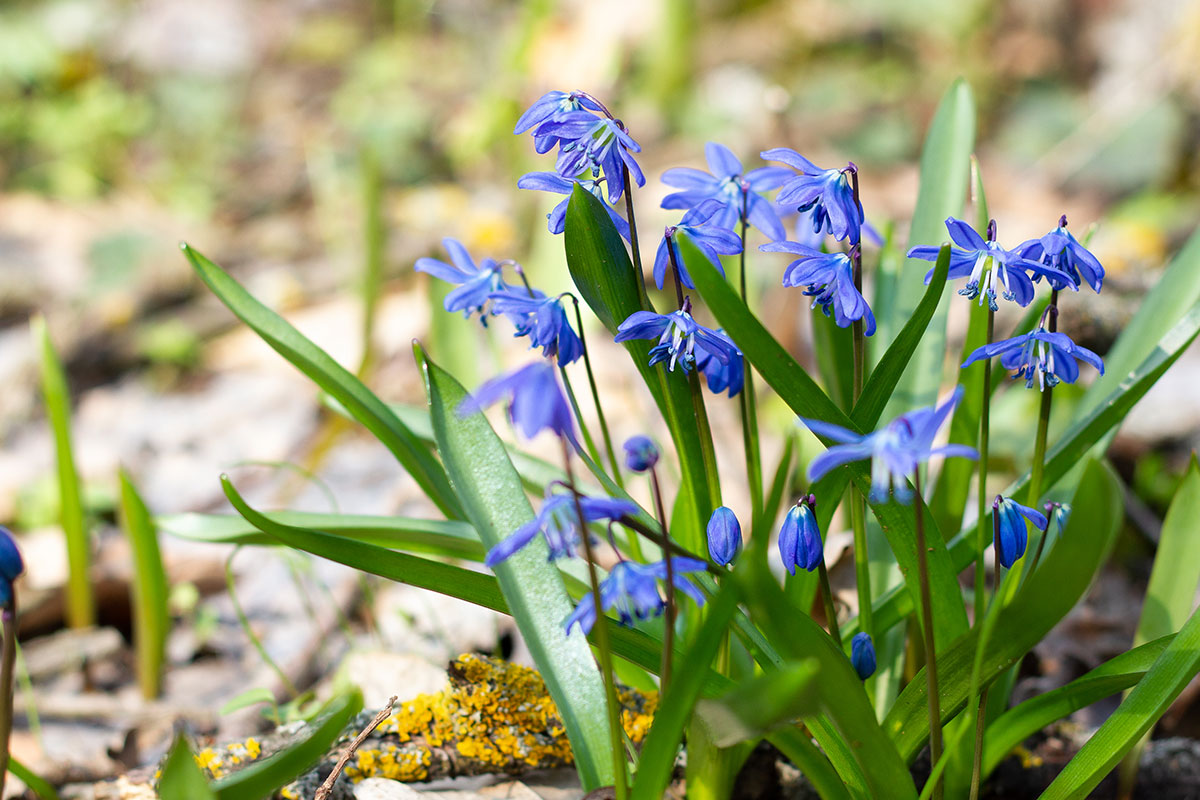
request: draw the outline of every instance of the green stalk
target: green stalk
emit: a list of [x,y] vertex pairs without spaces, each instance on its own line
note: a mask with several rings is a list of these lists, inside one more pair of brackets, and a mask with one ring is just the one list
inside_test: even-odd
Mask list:
[[[979,628],[980,632],[977,638],[977,648],[972,672],[971,695],[971,710],[976,720],[970,800],[978,800],[982,779],[982,761],[986,724],[988,692],[990,685],[979,688],[979,666],[982,662],[983,653],[987,643],[985,635],[991,630],[983,627],[985,614],[981,605],[976,608],[976,624]],[[994,591],[998,592],[1001,582],[1003,566],[997,557],[994,562]],[[998,541],[999,529],[999,518],[993,509],[993,538]],[[980,516],[977,527],[983,531],[982,521],[984,517]],[[989,342],[991,335],[991,313],[989,313]],[[984,407],[986,415],[987,402],[986,394]]]
[[0,658],[0,795],[2,797],[9,765],[9,739],[12,726],[13,708],[13,679],[16,654],[16,604],[15,589],[12,589],[12,599],[4,606],[0,616],[3,626],[3,643]]
[[572,294],[568,294],[573,303],[577,322],[577,332],[582,344],[583,356],[586,372],[600,428],[612,469],[613,478],[623,490],[624,486],[623,477],[601,403],[588,347],[586,342],[579,300]]
[[840,650],[842,647],[842,640],[837,619],[836,609],[833,602],[833,596],[829,580],[827,568],[823,558],[818,565],[819,585],[825,612],[828,622],[829,632]]
[[670,680],[674,647],[674,638],[677,612],[675,600],[675,587],[670,543],[665,506],[656,467],[652,466],[650,470],[651,486],[661,530],[661,543],[666,572],[666,585],[665,592],[666,606],[660,675],[660,693],[665,694]]
[[300,694],[297,688],[278,664],[274,661],[266,650],[260,639],[253,631],[249,621],[237,597],[234,574],[232,568],[233,561],[242,546],[238,546],[230,555],[225,564],[225,572],[227,591],[240,625],[253,646],[263,660],[276,674],[284,688],[294,701]]
[[[743,357],[743,389],[739,396],[747,476],[752,506],[752,530],[764,513],[764,492],[755,393],[752,370],[749,361]],[[743,185],[740,235],[742,247],[740,258],[740,287],[742,301],[748,306],[746,258],[748,187]]]
[[[874,638],[875,632],[873,625],[873,605],[869,569],[869,555],[867,541],[865,513],[865,498],[858,488],[852,484],[850,491],[850,509],[854,543],[854,556],[861,631]],[[853,362],[852,403],[857,405],[864,384],[865,362],[865,337],[862,319],[852,322]],[[862,281],[861,250],[856,246],[850,250],[854,267],[853,276],[855,286],[861,294]]]
[[598,465],[602,463],[599,451],[581,414],[577,399],[568,375],[564,367],[559,366],[560,373],[572,411],[579,424],[585,447],[590,458]]
[[[913,475],[915,493],[914,504],[918,557],[920,592],[923,621],[924,646],[926,657],[927,688],[930,723],[930,744],[931,764],[936,764],[941,756],[943,744],[933,622],[933,607],[929,575],[926,538],[923,517],[924,502],[921,488],[920,473],[918,468]],[[933,791],[933,800],[941,800],[942,794],[941,780],[939,775]]]
[[[1051,407],[1052,387],[1046,385],[1042,390],[1033,461],[1031,467],[1031,475],[1025,505],[1035,508],[1041,492],[1041,486],[1044,474],[1048,429]],[[1057,291],[1053,291],[1050,303],[1047,307],[1048,327],[1051,332],[1057,331]]]
[[638,279],[637,284],[640,302],[643,308],[650,308],[642,261],[640,255],[640,248],[632,196],[632,187],[628,168],[623,166],[623,182],[628,224],[630,228],[630,243],[633,265]]
[[596,615],[594,628],[596,643],[602,676],[605,688],[607,712],[615,780],[615,793],[617,800],[627,800],[629,792],[624,745],[624,731],[621,723],[608,628],[608,619],[602,608],[597,569],[590,536],[587,529],[573,470],[569,443],[564,437],[561,441],[567,482],[575,502],[578,523],[589,575],[590,589]]

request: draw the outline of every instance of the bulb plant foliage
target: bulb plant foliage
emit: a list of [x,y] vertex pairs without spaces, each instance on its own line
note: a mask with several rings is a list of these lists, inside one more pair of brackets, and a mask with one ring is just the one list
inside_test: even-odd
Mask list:
[[[1109,551],[1120,523],[1119,490],[1102,448],[1123,417],[1200,330],[1200,307],[1166,318],[1156,308],[1179,308],[1180,292],[1199,295],[1178,264],[1171,307],[1152,293],[1148,318],[1134,321],[1145,340],[1118,343],[1121,376],[1106,376],[1104,359],[1057,329],[1059,303],[1084,307],[1103,286],[1104,267],[1063,217],[1047,232],[1010,248],[999,244],[979,191],[975,226],[963,220],[973,124],[969,88],[952,87],[933,122],[913,229],[945,231],[930,240],[913,240],[899,269],[879,274],[880,250],[858,168],[780,146],[761,151],[759,165],[710,142],[704,153],[707,168],[680,166],[665,171],[663,208],[679,215],[655,240],[636,211],[647,197],[638,136],[600,99],[583,90],[542,95],[515,121],[546,161],[517,186],[549,194],[549,234],[563,236],[565,258],[554,287],[530,285],[514,253],[473,253],[453,238],[414,269],[452,286],[444,311],[468,317],[460,323],[529,339],[530,351],[520,364],[477,387],[464,388],[439,366],[437,341],[416,347],[432,437],[408,426],[362,384],[192,249],[186,251],[204,281],[238,314],[393,450],[446,520],[421,520],[421,537],[407,536],[403,520],[388,547],[327,528],[285,525],[244,505],[230,482],[225,489],[244,516],[276,541],[514,615],[572,739],[573,758],[586,789],[609,786],[618,798],[662,796],[685,738],[690,796],[723,797],[733,791],[737,770],[756,742],[767,738],[828,798],[967,796],[998,763],[992,748],[1053,721],[1043,707],[997,715],[1009,670],[1079,600]],[[808,297],[844,345],[813,374],[801,367],[759,314],[764,286]],[[974,376],[1001,369],[1023,382],[997,382],[997,392],[1033,392],[1039,414],[1006,427],[1006,437],[1025,437],[1033,461],[1019,464],[1015,481],[989,472],[985,451],[990,394]],[[618,706],[617,661],[624,676],[662,691],[655,720],[639,754],[629,751]],[[655,415],[633,414],[597,382],[592,361],[624,350]],[[859,586],[835,598],[826,569],[826,535],[854,527]],[[967,302],[974,344],[961,356],[938,350],[935,365],[961,363],[960,369],[919,369],[921,349],[944,346],[946,307]],[[1183,688],[1155,670],[1169,639],[1141,646],[1140,671],[1105,685],[1109,694],[1153,677],[1158,700]],[[722,403],[740,409],[743,447],[726,453],[707,414]],[[756,408],[772,392],[795,413],[795,425],[759,426]],[[942,483],[951,463],[967,464],[985,503]],[[885,592],[862,585],[868,562],[900,565]],[[761,460],[771,437],[797,437],[772,471]],[[935,770],[925,786],[915,785],[909,766],[927,747]],[[529,440],[557,455],[542,469],[527,472]],[[1096,770],[1079,768],[1064,795],[1082,796]],[[887,543],[859,536],[873,516]],[[1089,685],[1065,687],[1071,702],[1086,701]],[[577,400],[585,382],[594,402],[582,416]],[[1049,414],[1072,422],[1051,440]],[[1094,383],[1091,391],[1063,393],[1060,384]],[[462,529],[479,538],[474,551],[461,545]],[[1104,756],[1119,758],[1128,747],[1119,739]]]

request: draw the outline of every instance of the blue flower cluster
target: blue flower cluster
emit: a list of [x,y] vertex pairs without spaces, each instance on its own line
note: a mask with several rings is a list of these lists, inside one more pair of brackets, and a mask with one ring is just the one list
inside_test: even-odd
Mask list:
[[23,559],[12,535],[8,529],[0,524],[0,608],[11,610],[15,599],[13,583],[24,571]]

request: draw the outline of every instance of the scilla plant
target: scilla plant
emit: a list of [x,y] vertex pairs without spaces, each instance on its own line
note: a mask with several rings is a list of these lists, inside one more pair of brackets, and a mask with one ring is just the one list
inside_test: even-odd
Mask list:
[[[225,536],[295,548],[513,615],[558,707],[584,787],[612,786],[616,797],[660,798],[685,744],[688,797],[726,798],[750,749],[766,738],[827,798],[909,798],[974,794],[1005,753],[1025,737],[1080,706],[1128,688],[1127,700],[1046,791],[1046,797],[1082,797],[1139,741],[1200,666],[1200,617],[1188,615],[1200,565],[1165,583],[1185,585],[1143,643],[1073,683],[1009,709],[1014,666],[1078,602],[1109,553],[1122,519],[1120,486],[1102,456],[1119,422],[1200,332],[1200,244],[1194,241],[1164,275],[1104,361],[1057,327],[1060,303],[1084,304],[1103,287],[1104,269],[1063,218],[1040,238],[1000,245],[973,162],[974,112],[970,89],[960,81],[943,98],[926,141],[907,258],[873,233],[854,163],[822,168],[788,147],[767,150],[753,169],[720,144],[707,145],[708,170],[680,166],[661,176],[674,190],[662,203],[681,217],[647,247],[635,208],[644,179],[636,136],[602,101],[583,91],[551,91],[532,105],[514,126],[547,160],[547,169],[518,178],[518,187],[565,195],[548,214],[549,232],[562,237],[572,291],[556,294],[532,285],[509,253],[484,258],[447,238],[444,256],[419,259],[415,269],[452,285],[444,309],[530,342],[528,361],[470,391],[437,363],[437,344],[414,346],[428,401],[425,408],[392,407],[199,253],[183,248],[199,275],[230,309],[326,391],[331,405],[371,430],[426,493],[440,520],[257,512],[222,478],[228,499],[252,528]],[[758,318],[763,284],[791,287],[810,300],[820,373],[811,376]],[[621,343],[662,420],[613,426],[614,406],[592,368],[598,336]],[[1039,412],[1005,431],[1029,470],[1006,486],[989,472],[990,407],[996,392],[1031,393]],[[847,615],[830,592],[822,536],[836,518],[852,528],[858,611]],[[622,731],[617,681],[662,692],[650,732],[637,752]],[[773,469],[764,471],[759,405],[769,390],[798,418]],[[743,452],[719,453],[706,412],[716,403],[737,403]],[[946,312],[953,301],[970,305],[970,321],[963,353],[947,353]],[[807,429],[827,448],[798,470],[794,435]],[[493,404],[504,407],[516,435],[500,437],[482,411]],[[545,462],[522,450],[532,439],[552,440],[557,457]],[[909,767],[927,747],[932,775],[918,786]],[[577,398],[585,380],[595,413],[582,416]],[[736,513],[723,499],[745,494],[750,504]],[[974,224],[963,220],[972,178]],[[997,334],[998,319],[1018,318],[1015,329]],[[996,576],[989,582],[985,567],[992,542]],[[959,579],[974,581],[968,603]],[[733,481],[749,491],[722,492]]]

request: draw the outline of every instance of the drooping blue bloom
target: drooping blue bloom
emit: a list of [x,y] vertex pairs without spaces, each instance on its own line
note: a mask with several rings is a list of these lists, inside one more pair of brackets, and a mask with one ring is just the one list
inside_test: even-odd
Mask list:
[[[660,594],[657,581],[666,581],[666,563],[662,561],[644,565],[622,560],[614,566],[599,588],[602,610],[607,611],[616,608],[621,624],[629,626],[638,620],[661,614],[666,603]],[[703,593],[686,577],[686,573],[700,572],[706,569],[705,563],[696,559],[676,556],[671,559],[675,588],[685,593],[701,607],[705,601]],[[588,591],[565,621],[565,629],[568,635],[576,624],[584,634],[589,633],[597,619],[593,594]]]
[[773,204],[760,193],[778,188],[794,173],[783,167],[762,167],[743,173],[743,164],[727,147],[710,141],[705,147],[710,173],[692,168],[673,168],[664,172],[661,178],[664,184],[684,190],[668,194],[660,206],[665,209],[694,209],[708,200],[718,201],[719,208],[710,221],[713,225],[735,231],[742,218],[744,209],[747,223],[754,226],[773,241],[785,238],[785,231]]
[[[1017,251],[1022,257],[1043,263],[1067,274],[1075,286],[1085,282],[1098,294],[1101,290],[1105,272],[1098,259],[1067,230],[1067,216],[1062,215],[1056,228],[1038,239],[1030,240],[1018,246]],[[1050,276],[1050,284],[1053,289],[1060,290],[1071,284]],[[1040,280],[1040,276],[1035,276],[1034,281]]]
[[[573,556],[582,545],[581,530],[575,497],[568,491],[547,492],[542,506],[537,515],[490,549],[485,560],[485,566],[494,567],[524,547],[540,533],[544,538],[549,549],[549,560]],[[590,523],[603,520],[615,520],[636,514],[638,508],[631,502],[605,497],[592,497],[580,495],[578,499],[585,522]]]
[[[996,242],[994,221],[989,225],[987,241],[966,222],[950,217],[945,223],[952,241],[958,246],[952,248],[948,279],[968,278],[966,284],[958,293],[970,299],[978,298],[981,306],[985,299],[992,311],[997,310],[997,284],[1004,298],[1026,307],[1034,297],[1033,281],[1043,276],[1063,283],[1077,289],[1069,275],[1056,268],[1024,257],[1017,252],[1005,249]],[[940,248],[932,246],[917,246],[908,250],[907,257],[936,262]],[[932,269],[926,274],[925,283],[929,282],[934,274]],[[1034,274],[1032,280],[1027,271]]]
[[532,438],[543,430],[548,430],[572,442],[576,443],[572,414],[559,384],[554,366],[547,361],[538,361],[487,381],[459,405],[458,413],[463,416],[477,412],[504,398],[509,398],[509,418],[526,438]]
[[564,178],[577,178],[589,173],[594,180],[603,174],[607,182],[609,203],[615,203],[623,193],[624,171],[628,170],[631,179],[641,186],[645,185],[645,177],[632,154],[641,151],[640,145],[632,138],[619,121],[605,116],[598,116],[586,110],[578,110],[545,121],[533,130],[539,147],[548,142],[559,147],[555,170]]
[[718,336],[723,338],[736,353],[736,357],[730,357],[728,361],[723,362],[717,357],[702,343],[697,343],[694,349],[696,368],[705,375],[707,386],[716,395],[728,390],[728,397],[735,397],[744,387],[745,371],[744,356],[722,329],[712,331]]
[[851,178],[858,170],[852,162],[842,169],[821,169],[791,148],[775,148],[761,153],[763,160],[782,162],[799,171],[799,175],[785,183],[776,199],[777,204],[793,206],[802,212],[812,211],[813,230],[829,233],[839,240],[849,239],[850,244],[859,243],[864,216],[861,205],[854,196]]
[[868,458],[872,459],[872,485],[870,496],[873,502],[884,502],[890,487],[899,502],[906,503],[911,500],[911,492],[905,480],[912,476],[919,465],[935,455],[977,458],[977,452],[972,448],[955,444],[933,447],[934,438],[962,397],[963,389],[961,385],[940,405],[921,408],[902,415],[870,434],[858,434],[836,425],[818,420],[801,419],[814,434],[844,443],[829,448],[809,464],[808,481],[815,482],[833,469],[852,462]]
[[573,362],[583,355],[583,343],[569,323],[561,297],[530,296],[526,290],[510,289],[490,295],[493,313],[506,315],[516,326],[516,337],[529,335],[531,347],[541,347],[548,358],[556,357],[560,367]]
[[[678,363],[686,373],[691,370],[700,356],[707,355],[725,365],[740,356],[739,351],[726,336],[696,323],[690,314],[690,304],[685,297],[684,308],[666,315],[645,311],[634,312],[619,326],[615,341],[620,342],[635,339],[658,339],[658,343],[650,351],[650,366],[667,360],[669,370],[673,371]],[[702,345],[702,353],[696,352]]]
[[1031,521],[1040,529],[1045,529],[1048,521],[1041,512],[1018,503],[1013,499],[997,495],[993,503],[994,537],[996,557],[1005,568],[1010,568],[1026,551],[1028,539],[1025,519]]
[[722,276],[725,272],[717,254],[732,255],[742,252],[741,238],[730,230],[711,223],[712,217],[722,209],[717,201],[709,200],[686,213],[678,225],[666,227],[657,250],[653,272],[657,288],[663,288],[667,270],[671,263],[671,250],[674,250],[674,263],[678,266],[680,282],[689,289],[695,289],[694,284],[683,260],[676,237],[680,233],[686,233]]
[[1066,527],[1072,510],[1070,504],[1064,503],[1051,502],[1045,505],[1046,513],[1055,524],[1058,533],[1061,535]]
[[786,287],[807,286],[804,293],[813,297],[812,307],[820,306],[828,317],[832,308],[837,325],[843,328],[849,327],[855,320],[864,319],[865,336],[872,336],[876,329],[876,322],[872,311],[854,282],[852,258],[844,253],[824,253],[800,243],[784,241],[770,243],[760,246],[760,250],[767,252],[786,252],[800,255],[784,271],[782,285]]
[[972,352],[963,364],[964,368],[977,361],[1000,355],[1002,367],[1016,371],[1012,378],[1025,377],[1027,388],[1032,388],[1036,378],[1040,391],[1048,385],[1052,387],[1061,382],[1074,383],[1079,376],[1078,359],[1093,365],[1103,376],[1104,368],[1102,359],[1093,351],[1075,344],[1065,333],[1048,331],[1040,324],[1033,331],[981,347]]
[[864,681],[874,674],[877,665],[874,647],[870,636],[864,632],[859,632],[852,638],[851,649],[851,663],[860,679]]
[[[572,112],[587,109],[598,112],[604,111],[595,100],[585,93],[576,91],[568,92],[553,90],[543,95],[522,114],[512,132],[517,135],[553,119],[559,119]],[[545,153],[553,146],[553,142],[543,147],[539,142],[537,152]]]
[[714,562],[723,566],[728,564],[735,559],[742,547],[742,533],[740,523],[732,510],[725,506],[720,506],[712,514],[706,528],[708,549],[710,556]]
[[660,455],[659,451],[653,440],[644,435],[636,435],[626,440],[624,446],[626,467],[634,472],[644,472],[654,467],[658,462]]
[[444,238],[443,244],[451,259],[453,265],[428,257],[417,259],[415,269],[459,287],[446,296],[443,305],[448,312],[462,311],[465,319],[477,311],[481,313],[480,320],[486,327],[487,319],[482,312],[489,295],[505,288],[501,275],[501,266],[494,259],[486,258],[477,266],[464,246],[454,238]]
[[823,561],[823,543],[812,506],[814,499],[810,494],[798,502],[789,510],[779,532],[778,547],[785,568],[793,575],[798,567],[810,572],[818,567]]
[[519,188],[568,195],[547,215],[549,231],[554,234],[561,234],[565,228],[565,216],[568,206],[571,192],[576,184],[601,200],[605,209],[617,230],[626,241],[630,241],[630,228],[628,222],[618,214],[614,207],[604,200],[604,194],[602,190],[603,180],[565,178],[555,172],[533,172],[522,176],[517,183]]
[[[24,569],[23,559],[11,533],[6,527],[0,525],[0,607],[7,608],[13,605],[14,594],[13,583],[17,577],[23,573]],[[12,622],[8,619],[6,625]]]

